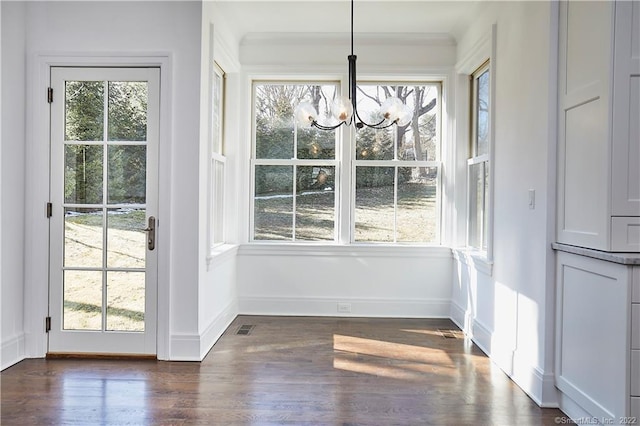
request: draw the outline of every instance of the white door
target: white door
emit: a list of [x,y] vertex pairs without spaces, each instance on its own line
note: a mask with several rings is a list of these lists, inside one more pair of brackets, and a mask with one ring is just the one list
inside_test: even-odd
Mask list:
[[51,67],[52,99],[51,103],[50,258],[49,309],[50,325],[48,353],[86,353],[156,355],[157,303],[157,242],[159,109],[159,68],[81,68]]

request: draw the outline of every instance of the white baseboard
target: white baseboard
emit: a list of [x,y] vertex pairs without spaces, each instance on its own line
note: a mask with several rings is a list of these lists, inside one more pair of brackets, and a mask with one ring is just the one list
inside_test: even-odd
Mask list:
[[491,350],[492,346],[493,332],[490,330],[482,323],[477,320],[473,320],[471,326],[471,333],[473,342],[488,356],[491,357]]
[[24,333],[21,333],[3,341],[0,347],[0,371],[4,370],[9,367],[25,359],[25,337]]
[[214,319],[201,334],[175,334],[171,336],[171,340],[170,361],[202,361],[218,339],[237,315],[237,308],[235,303],[231,303],[217,316]]
[[[450,318],[451,303],[449,299],[379,299],[319,298],[310,297],[306,298],[266,297],[239,297],[239,314],[254,315],[284,315],[317,316],[371,317],[436,318]],[[338,311],[338,303],[350,305],[350,312]]]
[[200,341],[201,339],[199,334],[173,334],[170,338],[170,350],[169,361],[201,361],[200,354]]
[[452,300],[451,303],[451,310],[449,314],[451,316],[451,320],[463,331],[467,334],[471,331],[465,329],[465,325],[466,311],[456,302]]
[[513,357],[513,373],[510,378],[538,405],[545,408],[558,408],[558,398],[557,391],[555,387],[555,377],[553,373],[549,373],[545,374],[544,371],[537,366],[531,365],[528,354],[523,354],[516,350]]
[[[559,391],[558,396],[558,400],[559,402],[558,407],[562,412],[566,414],[566,418],[563,418],[563,424],[569,424],[579,422],[577,421],[587,419],[589,420],[594,418],[590,413],[585,410],[577,403],[567,395]],[[566,420],[568,419],[573,419],[573,422]]]
[[238,314],[237,304],[234,302],[228,305],[210,324],[201,335],[200,350],[200,359],[203,360],[208,353],[220,337],[225,331]]

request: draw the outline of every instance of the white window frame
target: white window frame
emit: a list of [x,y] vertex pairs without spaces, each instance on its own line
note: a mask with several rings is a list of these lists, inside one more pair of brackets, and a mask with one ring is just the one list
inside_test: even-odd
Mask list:
[[[491,189],[491,168],[490,155],[492,135],[491,124],[493,120],[492,113],[492,94],[491,63],[488,59],[470,75],[470,102],[471,108],[469,149],[470,157],[467,161],[467,239],[467,246],[473,250],[486,254],[488,250],[489,228],[489,217],[491,206],[489,202]],[[477,125],[478,121],[478,99],[477,80],[487,72],[489,79],[489,104],[487,109],[488,119],[487,152],[481,154],[477,153],[478,145]],[[488,188],[482,194],[482,203],[483,207],[480,213],[481,218],[476,225],[480,229],[479,246],[472,245],[472,215],[476,212],[475,207],[476,203],[472,203],[473,188],[476,188],[477,182],[472,180],[472,167],[483,164],[481,178],[482,188]],[[487,181],[487,168],[489,168]]]
[[[385,81],[369,80],[357,82],[361,85],[376,85],[380,86],[395,85],[409,85],[413,86],[428,85],[433,85],[437,87],[437,94],[436,111],[438,122],[436,126],[436,137],[438,141],[436,148],[436,160],[398,160],[397,144],[394,140],[394,158],[390,160],[356,160],[356,153],[355,130],[350,133],[352,163],[351,170],[350,231],[349,240],[351,244],[364,245],[378,245],[382,244],[405,245],[441,245],[442,205],[442,160],[441,156],[442,150],[442,105],[443,81],[425,80],[404,80]],[[436,233],[434,242],[397,242],[398,228],[397,210],[398,182],[398,168],[413,168],[417,167],[433,168],[437,169],[436,194],[436,203],[435,208],[437,216],[436,221]],[[394,168],[394,241],[384,242],[356,241],[356,220],[355,216],[356,210],[356,172],[358,166]]]
[[[436,154],[437,160],[426,161],[388,160],[356,160],[355,149],[355,130],[352,126],[339,128],[336,137],[335,160],[279,159],[256,159],[256,127],[255,86],[261,84],[335,84],[343,95],[348,95],[344,92],[346,84],[341,78],[314,75],[289,77],[256,75],[249,78],[251,116],[250,117],[250,130],[249,193],[247,198],[249,205],[248,242],[252,244],[282,245],[291,244],[319,245],[396,246],[423,247],[440,246],[442,242],[443,206],[442,196],[443,192],[443,137],[444,133],[443,128],[445,121],[443,105],[445,101],[443,96],[446,80],[444,76],[429,76],[422,78],[410,77],[406,78],[380,79],[370,78],[359,80],[357,84],[376,85],[437,85],[438,102],[436,106],[438,115],[437,134],[438,141]],[[396,175],[399,167],[424,167],[437,169],[436,196],[436,235],[434,242],[396,242],[396,231],[393,242],[379,242],[355,241],[355,175],[357,166],[373,166],[394,167]],[[297,166],[335,166],[335,193],[334,240],[295,240],[295,214],[293,224],[293,239],[279,240],[265,240],[255,239],[255,175],[256,165],[293,166],[295,183],[295,171]],[[397,197],[394,198],[394,210],[396,209]],[[294,145],[294,156],[298,154]],[[397,178],[395,185],[397,194]]]
[[[256,107],[255,102],[256,86],[265,84],[284,85],[335,85],[338,93],[342,93],[342,85],[340,81],[335,79],[324,80],[315,78],[303,79],[283,79],[272,78],[268,79],[252,79],[251,84],[251,154],[250,177],[250,206],[249,243],[281,244],[315,244],[328,245],[338,243],[340,234],[340,214],[341,208],[340,203],[342,185],[341,181],[342,169],[341,155],[342,151],[340,130],[336,131],[335,159],[297,159],[297,131],[294,135],[293,157],[289,159],[258,159],[256,155]],[[313,241],[296,239],[296,200],[297,170],[298,166],[334,167],[335,188],[334,193],[334,236],[332,240],[323,240]],[[292,239],[274,240],[265,240],[255,239],[255,172],[257,166],[291,166],[293,170],[293,185],[292,192],[293,198]],[[297,122],[293,124],[297,127]]]
[[[477,39],[476,43],[469,47],[455,67],[457,83],[456,110],[456,148],[457,152],[455,156],[456,172],[456,180],[464,183],[464,189],[456,200],[459,211],[464,212],[456,222],[456,234],[455,243],[461,248],[455,250],[456,258],[472,267],[477,271],[489,276],[493,275],[493,266],[494,194],[496,166],[494,148],[495,144],[496,102],[496,74],[497,24],[492,24],[484,34]],[[488,61],[490,65],[489,110],[490,119],[489,124],[488,161],[490,168],[489,180],[488,209],[486,236],[487,246],[486,251],[478,251],[468,246],[469,208],[469,180],[468,171],[470,166],[467,161],[473,156],[470,151],[471,127],[470,76],[482,65]]]
[[[211,66],[210,102],[209,149],[209,162],[208,239],[209,257],[213,256],[217,248],[225,243],[224,206],[226,179],[226,167],[227,159],[224,149],[224,121],[225,87],[226,75],[224,70],[213,60]],[[216,172],[221,169],[221,173]]]

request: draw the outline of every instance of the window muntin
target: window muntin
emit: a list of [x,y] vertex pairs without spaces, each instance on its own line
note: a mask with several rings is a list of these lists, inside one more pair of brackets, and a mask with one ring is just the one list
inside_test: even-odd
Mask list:
[[[366,83],[358,86],[358,112],[367,123],[381,120],[373,115],[387,96],[398,96],[415,110],[414,120],[407,126],[382,130],[361,129],[356,131],[352,128],[343,132],[318,130],[314,128],[298,128],[293,117],[294,106],[303,101],[314,103],[319,114],[318,121],[323,124],[333,124],[329,107],[340,92],[338,83],[288,82],[253,82],[253,115],[252,194],[250,240],[277,242],[306,241],[324,242],[349,241],[356,243],[439,243],[440,213],[440,181],[441,83]],[[337,145],[339,133],[346,137],[344,151]],[[339,229],[337,217],[342,217],[343,228]],[[340,168],[345,161],[352,167]],[[346,196],[340,196],[340,189]]]
[[441,83],[417,83],[405,84],[391,83],[386,84],[362,84],[358,86],[359,101],[358,110],[362,119],[370,123],[379,122],[382,118],[375,116],[380,104],[388,97],[396,96],[413,109],[414,115],[411,124],[401,127],[393,126],[387,129],[375,130],[366,127],[357,131],[355,138],[355,166],[352,181],[355,186],[353,242],[384,243],[439,243],[440,151],[440,130],[441,122],[440,103]]
[[467,243],[469,247],[482,251],[487,251],[487,242],[489,210],[489,188],[490,166],[489,162],[490,120],[490,70],[488,61],[472,74],[471,81],[471,104],[472,108],[471,121],[471,134],[470,149],[471,155],[468,161],[468,230]]
[[254,111],[254,152],[252,162],[253,168],[252,241],[337,241],[337,202],[338,190],[335,180],[339,172],[337,157],[337,131],[323,131],[313,128],[299,128],[295,122],[293,112],[296,105],[304,101],[311,102],[318,110],[321,122],[331,122],[329,106],[339,94],[339,85],[335,83],[291,82],[256,82],[253,87]]

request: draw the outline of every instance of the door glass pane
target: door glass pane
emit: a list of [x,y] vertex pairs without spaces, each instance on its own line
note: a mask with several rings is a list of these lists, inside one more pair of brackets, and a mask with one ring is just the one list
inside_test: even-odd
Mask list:
[[280,240],[293,238],[293,166],[255,166],[255,189],[254,208],[255,212],[254,239],[259,240]]
[[110,145],[108,148],[108,158],[109,162],[108,169],[108,203],[113,204],[144,204],[146,201],[146,145]]
[[356,167],[356,194],[355,217],[355,240],[371,242],[394,242],[394,167]]
[[122,82],[110,81],[108,84],[109,88],[108,101],[109,101],[108,112],[108,141],[146,141],[147,137],[147,82]]
[[397,229],[397,242],[434,242],[436,237],[437,214],[436,207],[437,168],[410,167],[400,167],[398,171]]
[[99,141],[103,140],[104,120],[104,83],[101,81],[67,81],[65,85],[65,141]]
[[144,229],[146,226],[145,209],[109,209],[107,219],[107,265],[111,268],[145,268],[146,243],[146,233]]
[[103,200],[103,147],[100,145],[73,145],[69,144],[65,146],[65,174],[64,181],[65,203],[84,204],[101,204]]
[[64,295],[63,328],[66,330],[102,330],[102,271],[70,271],[68,270],[64,272]]
[[335,214],[335,167],[323,166],[298,166],[297,171],[296,216],[296,240],[333,240],[335,234],[334,230]]
[[106,330],[113,331],[144,331],[145,293],[145,276],[144,272],[107,272],[107,319]]
[[103,213],[102,209],[93,209],[65,208],[64,249],[64,267],[102,267],[103,255]]

